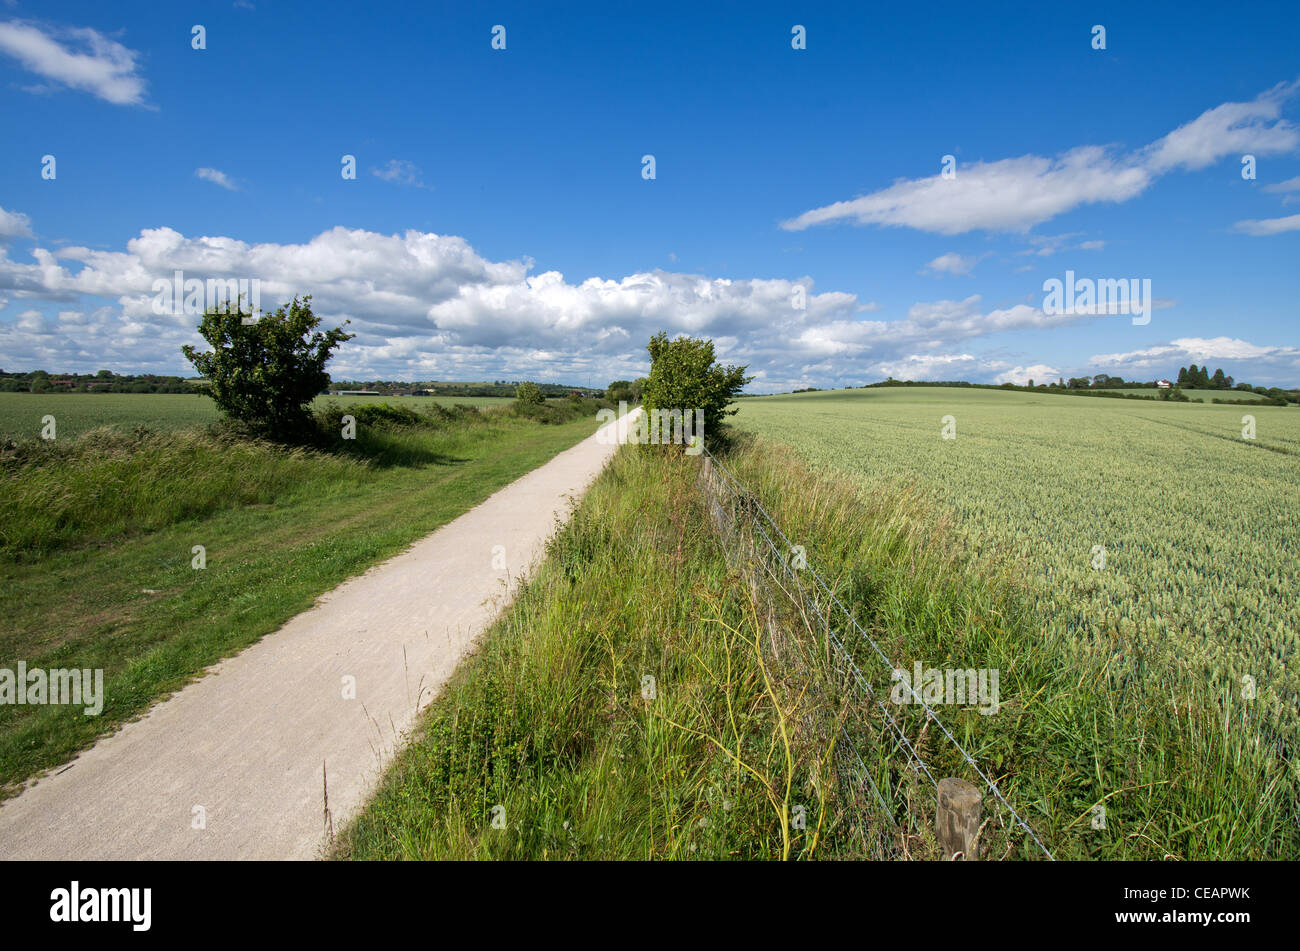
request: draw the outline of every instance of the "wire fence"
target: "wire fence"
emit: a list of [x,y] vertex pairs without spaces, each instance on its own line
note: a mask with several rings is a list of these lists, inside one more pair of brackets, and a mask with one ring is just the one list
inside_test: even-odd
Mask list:
[[[804,560],[796,564],[793,544],[757,498],[706,448],[700,477],[715,523],[756,565],[770,588],[779,591],[824,639],[817,647],[823,656],[813,659],[808,653],[810,646],[786,638],[785,649],[809,680],[807,685],[826,701],[828,691],[816,683],[824,676],[833,692],[848,691],[858,702],[846,705],[848,719],[837,723],[837,770],[849,807],[858,813],[864,838],[876,855],[896,852],[901,817],[906,822],[912,814],[899,799],[906,784],[897,780],[896,759],[901,754],[912,776],[922,778],[939,790],[939,768],[927,760],[920,747],[931,726],[973,776],[978,777],[992,799],[1047,859],[1053,860],[1052,853],[992,779],[953,734],[913,684],[903,679],[921,721],[919,732],[913,737],[900,709],[864,671],[859,658],[881,665],[876,672],[887,676],[900,669],[842,602],[820,573]],[[810,729],[823,734],[827,728],[809,724]]]

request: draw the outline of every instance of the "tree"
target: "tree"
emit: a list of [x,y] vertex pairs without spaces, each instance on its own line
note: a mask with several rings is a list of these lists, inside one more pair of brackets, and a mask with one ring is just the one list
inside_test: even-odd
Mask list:
[[611,382],[607,388],[605,395],[608,400],[615,402],[623,401],[626,402],[633,402],[632,383],[627,380],[617,380]]
[[516,389],[516,400],[520,403],[529,406],[545,404],[545,398],[539,386],[533,382],[523,382],[518,385]]
[[1210,381],[1211,388],[1218,389],[1223,389],[1227,388],[1226,379],[1222,368],[1217,368]]
[[745,376],[746,366],[722,366],[716,363],[713,341],[709,339],[682,337],[670,341],[666,333],[660,332],[650,340],[647,348],[651,357],[651,369],[641,392],[646,413],[656,410],[681,410],[684,415],[702,409],[705,435],[714,439],[720,434],[724,419],[737,411],[728,408],[745,385],[754,378]]
[[282,442],[302,439],[311,429],[310,401],[327,388],[330,379],[324,368],[336,347],[355,336],[337,328],[322,332],[316,330],[321,321],[312,312],[308,295],[276,310],[251,319],[240,313],[238,302],[227,302],[204,313],[198,331],[213,349],[202,353],[188,345],[181,347],[185,356],[209,382],[207,391],[224,415],[244,423],[256,433]]
[[1188,381],[1188,367],[1180,367],[1176,382],[1180,386],[1185,385]]

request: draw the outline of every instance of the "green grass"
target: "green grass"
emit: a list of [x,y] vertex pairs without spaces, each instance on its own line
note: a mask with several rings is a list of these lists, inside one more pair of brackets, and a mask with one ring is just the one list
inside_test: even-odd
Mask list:
[[[736,425],[793,447],[828,480],[846,480],[872,497],[911,493],[923,500],[913,517],[918,534],[933,535],[974,570],[1013,577],[1028,616],[985,642],[962,634],[971,614],[964,598],[954,598],[900,627],[902,663],[945,657],[955,667],[1053,665],[1077,678],[1070,694],[1042,696],[1031,721],[1017,713],[1016,728],[1040,735],[1046,772],[1029,787],[1041,802],[1081,814],[1106,797],[1111,832],[1092,837],[1089,854],[1107,857],[1275,857],[1297,849],[1296,705],[1300,684],[1294,663],[1300,629],[1300,579],[1293,569],[1300,510],[1295,504],[1295,468],[1300,449],[1300,414],[1290,408],[1258,407],[1255,440],[1242,439],[1243,407],[1060,399],[1045,395],[939,388],[834,392],[745,400]],[[1064,802],[1046,784],[1054,769],[1078,786]],[[839,565],[842,544],[809,548]],[[940,438],[944,416],[955,417],[956,439]],[[984,723],[984,733],[996,736],[998,723]],[[1258,696],[1245,698],[1246,677]]]
[[[828,832],[811,776],[818,753],[797,730],[798,685],[759,664],[750,605],[724,557],[693,483],[695,462],[624,448],[589,490],[570,524],[555,539],[541,568],[424,715],[422,734],[400,755],[373,800],[338,840],[338,857],[365,859],[753,858],[814,855]],[[807,811],[806,829],[796,829],[792,817],[798,804]],[[791,726],[789,759],[781,738],[783,724]],[[646,678],[654,678],[653,698],[645,698]]]
[[[1213,399],[1258,401],[1265,398],[1253,392],[1232,390],[1199,389],[1180,387],[1181,392],[1193,400],[1201,400],[1206,403],[1210,403]],[[1153,388],[1139,387],[1119,387],[1115,388],[1099,388],[1097,392],[1112,392],[1126,394],[1133,394],[1158,398],[1161,391]]]
[[[821,632],[782,604],[755,603],[726,550],[745,555],[716,535],[696,485],[694,460],[624,449],[597,481],[533,578],[424,715],[421,732],[391,767],[377,795],[340,837],[336,857],[358,859],[935,858],[933,788],[906,769],[904,756],[886,741],[875,706],[827,675]],[[1000,669],[1001,709],[988,717],[967,706],[939,708],[942,718],[1059,859],[1274,858],[1294,856],[1300,836],[1292,817],[1297,784],[1273,748],[1243,735],[1251,714],[1177,668],[1155,671],[1162,690],[1148,693],[1104,650],[1040,619],[1037,586],[1015,559],[970,547],[957,515],[921,484],[847,479],[834,468],[811,467],[788,448],[743,438],[726,459],[895,662]],[[893,708],[935,773],[979,780],[914,707]],[[1030,858],[1041,855],[987,793],[981,858]],[[828,739],[844,723],[888,802],[864,809],[862,781],[842,772]],[[865,675],[888,697],[888,671],[855,645]],[[1097,805],[1107,807],[1106,829],[1090,827]],[[643,699],[641,684],[654,676],[655,698]],[[799,806],[807,817],[804,829],[790,821]]]
[[[45,415],[55,416],[56,437],[72,437],[105,425],[129,430],[141,426],[153,430],[172,430],[206,425],[219,420],[219,414],[211,399],[203,395],[163,394],[58,393],[54,394],[0,393],[0,440],[29,438],[40,435]],[[352,405],[383,403],[420,407],[435,403],[446,406],[461,404],[479,407],[509,404],[510,400],[496,397],[318,397],[312,405],[319,410],[330,402]]]
[[[0,665],[104,668],[107,700],[102,716],[86,717],[65,707],[0,705],[0,784],[11,794],[14,784],[66,760],[101,734],[185,683],[201,669],[259,639],[311,605],[316,597],[451,520],[502,487],[595,431],[594,406],[566,411],[570,421],[548,426],[510,411],[448,411],[420,426],[359,425],[357,439],[330,452],[287,449],[194,429],[138,433],[103,429],[49,443],[30,439],[0,456]],[[195,545],[206,549],[206,569],[191,568]],[[124,399],[152,402],[179,398],[127,395]]]

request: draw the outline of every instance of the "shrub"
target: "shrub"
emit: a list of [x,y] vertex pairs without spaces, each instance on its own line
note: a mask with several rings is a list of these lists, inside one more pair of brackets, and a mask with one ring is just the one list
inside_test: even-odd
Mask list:
[[226,303],[205,313],[198,331],[214,349],[200,354],[190,345],[182,347],[185,356],[210,383],[206,391],[226,416],[275,441],[295,441],[312,432],[312,418],[307,404],[328,386],[330,379],[324,368],[336,346],[354,336],[336,328],[324,332],[314,331],[321,321],[311,312],[310,295],[246,323],[238,304]]
[[545,398],[540,388],[536,383],[530,382],[524,382],[519,384],[516,390],[516,400],[523,405],[544,405]]
[[706,338],[681,337],[670,341],[666,333],[660,332],[648,344],[652,365],[642,393],[643,403],[647,413],[657,409],[680,409],[685,413],[703,410],[706,439],[716,439],[726,417],[734,414],[737,409],[728,407],[746,384],[754,378],[744,376],[747,366],[722,366],[716,363],[713,342]]

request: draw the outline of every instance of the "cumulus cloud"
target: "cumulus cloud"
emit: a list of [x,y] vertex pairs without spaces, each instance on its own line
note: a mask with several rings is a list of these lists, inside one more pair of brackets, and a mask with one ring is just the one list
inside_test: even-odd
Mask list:
[[14,259],[0,246],[0,294],[42,314],[42,323],[0,322],[0,348],[9,363],[66,368],[115,364],[160,372],[184,370],[179,345],[196,342],[197,315],[172,312],[171,293],[158,294],[154,281],[170,282],[178,269],[187,280],[258,280],[264,309],[310,292],[316,312],[331,324],[348,318],[356,334],[330,367],[335,376],[462,379],[509,377],[597,382],[646,372],[645,342],[658,330],[712,337],[724,361],[750,364],[764,390],[833,382],[859,382],[873,373],[926,377],[925,366],[986,373],[1006,366],[950,357],[964,342],[1005,331],[1065,324],[1080,318],[1046,315],[1033,306],[985,309],[978,296],[914,304],[900,319],[874,319],[879,306],[844,292],[816,292],[811,279],[726,279],[654,269],[615,278],[592,277],[572,282],[556,270],[534,273],[531,259],[494,261],[482,257],[463,238],[411,230],[394,236],[337,226],[300,244],[249,243],[225,236],[190,237],[166,227],[143,230],[120,250],[34,247],[28,264]]
[[75,28],[54,32],[31,22],[10,21],[0,23],[0,51],[14,58],[26,69],[42,77],[55,86],[64,86],[85,91],[115,105],[139,105],[144,103],[146,84],[137,71],[137,53],[91,28]]
[[[342,348],[330,368],[337,379],[533,379],[593,383],[642,375],[649,366],[644,344],[658,330],[712,337],[723,362],[750,364],[758,393],[812,385],[856,384],[890,375],[904,379],[1052,379],[1059,371],[1042,365],[1019,366],[981,355],[978,344],[1000,333],[1060,327],[1091,318],[1048,314],[1029,304],[989,308],[979,296],[914,303],[902,317],[881,317],[878,305],[846,292],[816,291],[811,279],[719,278],[654,269],[619,277],[570,280],[556,270],[535,273],[532,259],[490,261],[460,237],[411,230],[389,235],[338,226],[297,244],[252,243],[225,236],[186,236],[169,227],[143,230],[120,250],[68,246],[54,251],[37,245],[18,261],[11,245],[0,244],[0,298],[21,307],[18,315],[0,319],[0,348],[6,367],[93,370],[108,366],[164,373],[186,372],[180,345],[202,343],[196,334],[197,314],[173,312],[171,292],[160,294],[155,281],[170,282],[178,269],[187,280],[260,280],[261,304],[267,309],[309,292],[316,312],[329,326],[348,320],[357,337]],[[1252,352],[1220,341],[1174,341],[1148,358],[1187,362],[1197,346],[1252,359]],[[26,215],[4,211],[0,218],[15,233],[32,234]],[[1113,365],[1145,359],[1137,353],[1093,358]],[[1285,356],[1285,348],[1265,348],[1254,353],[1265,361]],[[1196,351],[1194,363],[1217,358]]]
[[977,262],[976,258],[959,254],[954,252],[950,252],[935,258],[927,264],[925,270],[935,274],[965,275],[971,272]]
[[970,354],[955,354],[913,354],[897,359],[878,362],[871,366],[872,372],[897,379],[930,381],[964,379],[983,368],[980,359]]
[[1239,221],[1233,226],[1233,230],[1253,236],[1269,236],[1290,231],[1300,230],[1300,214],[1263,220],[1251,219]]
[[30,220],[27,215],[15,212],[9,212],[0,206],[0,241],[5,241],[14,238],[22,237],[29,238],[33,236],[30,226]]
[[994,377],[993,383],[1009,383],[1026,386],[1031,379],[1036,383],[1052,382],[1063,375],[1059,369],[1041,364],[1036,364],[1028,367],[1017,366]]
[[1139,369],[1154,368],[1166,369],[1193,363],[1204,363],[1208,361],[1250,361],[1253,365],[1288,370],[1300,369],[1300,348],[1289,346],[1259,345],[1237,338],[1221,336],[1212,338],[1189,337],[1176,339],[1166,343],[1143,349],[1126,352],[1094,355],[1089,361],[1092,366]]
[[870,194],[813,209],[781,224],[786,230],[799,230],[844,219],[864,225],[898,226],[947,235],[976,231],[1022,231],[1085,204],[1126,202],[1142,193],[1160,176],[1177,169],[1200,169],[1232,153],[1276,154],[1292,152],[1300,146],[1300,130],[1280,116],[1281,105],[1295,92],[1296,84],[1282,84],[1245,103],[1226,103],[1215,107],[1145,147],[1127,154],[1109,146],[1082,145],[1052,157],[1030,155],[959,166],[954,177],[935,176],[903,180]]
[[214,183],[225,189],[233,191],[237,191],[238,187],[229,177],[227,174],[219,170],[212,168],[203,167],[196,169],[195,174],[200,179]]

